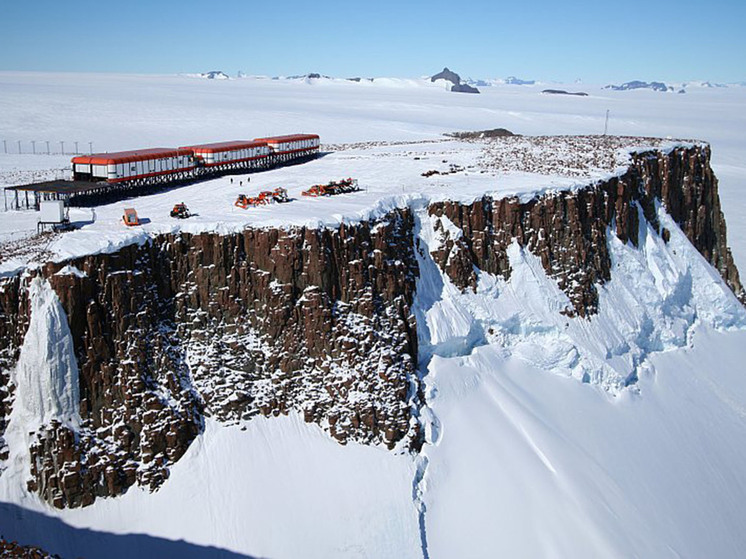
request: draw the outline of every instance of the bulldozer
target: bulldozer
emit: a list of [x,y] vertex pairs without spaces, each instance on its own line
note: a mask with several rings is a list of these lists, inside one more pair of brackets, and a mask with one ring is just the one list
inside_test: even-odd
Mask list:
[[170,216],[175,218],[184,219],[188,218],[192,215],[187,207],[185,203],[179,203],[174,205],[170,213]]

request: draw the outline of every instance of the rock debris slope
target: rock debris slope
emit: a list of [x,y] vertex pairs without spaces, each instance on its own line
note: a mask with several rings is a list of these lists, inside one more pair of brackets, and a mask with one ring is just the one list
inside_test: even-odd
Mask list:
[[[428,355],[454,348],[438,347],[433,325],[414,301],[433,274],[422,267],[432,262],[460,293],[476,293],[484,276],[509,281],[518,261],[534,258],[566,299],[556,310],[562,320],[587,321],[599,312],[600,292],[616,276],[615,259],[630,258],[626,250],[643,251],[646,235],[654,236],[661,247],[683,234],[743,303],[746,299],[729,249],[708,147],[695,145],[635,154],[625,173],[580,189],[538,195],[532,199],[482,197],[472,203],[441,201],[399,208],[373,219],[337,227],[248,228],[239,234],[161,234],[113,253],[92,255],[43,266],[0,281],[0,435],[8,435],[29,387],[18,373],[25,364],[40,360],[34,311],[42,291],[52,308],[63,309],[67,324],[48,323],[70,348],[57,374],[78,379],[78,417],[53,417],[30,428],[16,421],[21,437],[3,437],[1,458],[6,469],[22,468],[29,489],[57,508],[89,506],[99,497],[116,497],[135,484],[155,490],[168,480],[170,466],[180,459],[203,428],[205,416],[227,423],[298,412],[343,444],[351,441],[416,452],[433,433],[421,417],[427,407],[420,375]],[[444,320],[454,331],[440,334],[444,341],[459,336],[459,312],[448,313],[442,301]],[[578,377],[618,388],[634,383],[634,371],[609,384],[585,372]],[[464,341],[469,342],[471,319],[464,316]],[[479,336],[493,336],[495,330],[485,329]]]

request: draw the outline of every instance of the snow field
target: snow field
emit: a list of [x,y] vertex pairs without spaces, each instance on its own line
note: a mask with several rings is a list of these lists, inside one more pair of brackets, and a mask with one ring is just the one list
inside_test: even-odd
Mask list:
[[704,327],[693,336],[693,347],[652,355],[649,361],[657,373],[642,375],[639,394],[628,390],[612,401],[586,386],[546,372],[493,346],[479,347],[469,357],[432,359],[427,379],[432,407],[444,428],[438,442],[424,450],[429,460],[426,497],[429,552],[431,557],[710,557],[741,558],[746,550],[739,526],[746,513],[743,497],[746,490],[739,465],[746,457],[746,433],[744,407],[746,385],[742,373],[744,330],[718,334]]

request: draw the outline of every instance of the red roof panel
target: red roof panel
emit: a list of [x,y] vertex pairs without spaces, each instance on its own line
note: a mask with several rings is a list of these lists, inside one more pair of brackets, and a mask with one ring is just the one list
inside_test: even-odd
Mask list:
[[205,153],[211,153],[229,151],[240,149],[245,149],[257,147],[266,146],[266,142],[264,142],[253,140],[237,140],[233,141],[229,141],[195,145],[181,147],[180,149],[189,149]]
[[259,138],[255,138],[254,141],[270,143],[282,143],[286,142],[306,140],[311,139],[319,139],[319,136],[314,134],[295,134],[291,135],[287,135],[271,137]]
[[194,155],[192,151],[188,149],[160,148],[148,148],[143,149],[106,153],[95,154],[84,156],[78,156],[71,159],[72,163],[76,164],[85,164],[104,165],[157,159],[180,156],[189,156]]

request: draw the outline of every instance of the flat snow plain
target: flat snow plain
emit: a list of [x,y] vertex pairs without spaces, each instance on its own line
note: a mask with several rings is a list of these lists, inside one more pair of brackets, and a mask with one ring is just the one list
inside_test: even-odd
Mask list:
[[[746,459],[746,377],[742,374],[746,343],[745,314],[696,256],[671,252],[648,234],[639,255],[614,247],[622,271],[602,294],[602,313],[594,323],[565,325],[556,311],[563,298],[526,255],[514,249],[515,277],[507,284],[485,276],[475,297],[463,297],[426,261],[418,294],[420,333],[429,406],[425,413],[429,443],[419,459],[356,445],[338,446],[319,429],[294,417],[250,421],[242,428],[209,424],[161,490],[153,495],[137,489],[82,510],[56,512],[23,491],[24,470],[19,460],[0,477],[0,514],[4,535],[71,557],[181,556],[186,557],[434,557],[746,557],[746,539],[739,527],[746,518],[746,483],[740,474]],[[346,176],[357,176],[367,191],[333,200],[306,200],[245,212],[229,206],[241,188],[223,178],[131,201],[150,222],[143,229],[147,234],[175,227],[166,215],[174,201],[184,201],[201,216],[178,227],[231,231],[246,225],[333,224],[433,196],[464,198],[488,191],[506,194],[571,187],[575,180],[544,176],[471,174],[427,180],[418,175],[447,161],[468,167],[479,157],[470,144],[440,141],[444,132],[502,127],[526,135],[599,134],[608,108],[610,134],[699,139],[710,143],[736,263],[746,267],[746,139],[746,88],[689,87],[685,95],[644,91],[614,92],[591,86],[561,86],[589,92],[589,97],[542,96],[545,86],[485,86],[481,95],[453,94],[422,80],[379,80],[367,82],[247,79],[211,81],[175,76],[140,76],[0,73],[0,128],[11,149],[16,141],[93,142],[97,151],[239,139],[300,131],[320,133],[324,144],[379,141],[433,142],[333,153],[308,164],[253,174],[247,193],[284,185],[295,198],[308,185]],[[120,227],[121,203],[96,208],[96,221],[46,247],[59,259],[87,251],[112,250],[145,234]],[[60,155],[0,155],[0,182],[57,174],[70,159]],[[23,237],[36,227],[31,213],[0,211],[0,241]],[[433,243],[425,216],[418,217],[419,237]],[[601,362],[606,373],[588,381],[588,367]],[[627,389],[620,381],[633,371],[639,380]],[[6,272],[24,264],[22,260],[0,263]],[[90,221],[90,210],[79,210],[73,220]],[[629,312],[615,312],[622,301]]]

